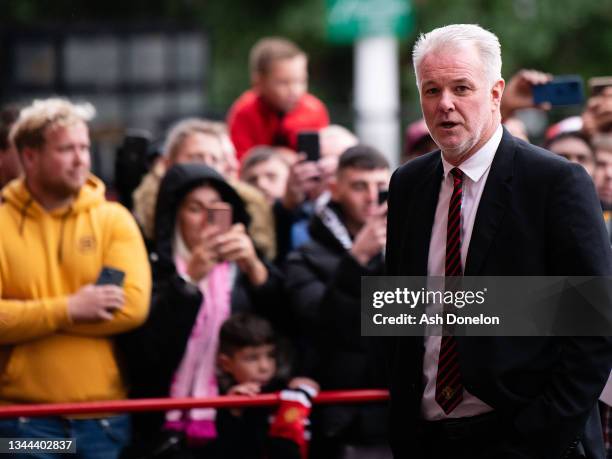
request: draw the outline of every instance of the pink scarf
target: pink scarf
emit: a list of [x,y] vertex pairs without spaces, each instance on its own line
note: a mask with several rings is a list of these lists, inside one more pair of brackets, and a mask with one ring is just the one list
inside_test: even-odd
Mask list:
[[[188,397],[209,397],[218,395],[218,388],[216,376],[216,364],[219,332],[222,324],[231,314],[231,272],[229,263],[225,262],[215,266],[205,279],[200,282],[199,287],[203,294],[203,301],[201,305],[181,362],[175,374],[170,390],[170,398]],[[192,409],[187,411],[173,410],[166,413],[166,428],[185,432],[190,445],[200,445],[216,438],[215,417],[216,413],[215,409]],[[176,255],[175,260],[177,271],[182,274],[186,271],[186,263]]]

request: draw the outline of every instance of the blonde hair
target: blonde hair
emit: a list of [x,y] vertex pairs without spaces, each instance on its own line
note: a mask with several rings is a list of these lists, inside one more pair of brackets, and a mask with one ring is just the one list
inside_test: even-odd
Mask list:
[[9,139],[20,153],[24,148],[40,149],[44,144],[46,130],[73,125],[79,122],[88,123],[95,115],[95,108],[89,103],[76,104],[62,98],[51,98],[42,100],[36,100],[30,105],[22,109],[17,120],[10,130]]
[[359,140],[350,130],[343,126],[334,124],[325,127],[319,130],[320,146],[322,156],[335,156],[339,157],[345,150],[358,144]]
[[164,154],[172,164],[175,160],[177,154],[185,140],[191,135],[196,133],[200,133],[212,136],[218,139],[221,144],[222,128],[219,127],[220,123],[197,118],[187,118],[176,123],[169,131],[164,147]]

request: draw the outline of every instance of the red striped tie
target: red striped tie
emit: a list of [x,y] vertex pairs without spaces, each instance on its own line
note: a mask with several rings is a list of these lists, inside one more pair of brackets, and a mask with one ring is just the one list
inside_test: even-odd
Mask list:
[[[442,336],[437,373],[435,399],[446,414],[452,412],[463,399],[463,386],[459,362],[459,358],[456,340],[454,336]],[[463,174],[461,170],[454,167],[451,171],[454,182],[453,191],[449,205],[447,229],[445,277],[463,275],[461,260],[461,211]]]

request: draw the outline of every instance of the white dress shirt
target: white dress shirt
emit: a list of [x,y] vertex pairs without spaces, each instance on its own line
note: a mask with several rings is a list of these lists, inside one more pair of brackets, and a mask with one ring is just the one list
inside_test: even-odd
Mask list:
[[[503,131],[501,124],[486,144],[458,167],[464,174],[462,190],[461,221],[461,262],[464,269],[478,206],[483,192],[493,159],[501,141]],[[463,401],[447,416],[435,400],[436,379],[441,339],[441,336],[426,336],[424,341],[425,347],[425,352],[423,364],[424,392],[421,404],[421,410],[423,418],[430,421],[451,418],[470,417],[493,410],[491,407],[464,389]],[[444,173],[435,214],[430,243],[427,268],[429,276],[445,276],[446,239],[449,202],[453,191],[453,179],[450,173],[454,166],[447,162],[442,155]]]

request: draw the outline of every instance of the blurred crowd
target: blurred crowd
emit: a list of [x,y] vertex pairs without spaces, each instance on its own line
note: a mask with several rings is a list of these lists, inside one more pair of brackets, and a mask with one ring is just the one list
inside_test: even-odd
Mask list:
[[[95,108],[57,98],[35,101],[25,108],[5,107],[0,120],[0,184],[2,188],[0,258],[0,404],[90,401],[148,397],[210,397],[220,395],[249,395],[281,391],[281,405],[271,408],[201,409],[69,418],[24,418],[0,420],[0,437],[75,437],[84,457],[327,458],[388,458],[385,403],[313,406],[311,400],[321,390],[386,388],[384,354],[379,342],[360,333],[360,277],[383,274],[386,238],[386,194],[392,170],[384,154],[363,143],[345,127],[331,123],[325,104],[308,92],[307,55],[293,43],[281,38],[264,38],[253,46],[248,64],[252,85],[229,109],[226,122],[197,118],[178,120],[151,149],[155,149],[135,186],[118,189],[122,205],[111,201],[103,183],[91,174],[89,124]],[[609,230],[612,226],[612,86],[600,88],[588,98],[581,114],[548,126],[542,147],[583,166],[592,177]],[[534,103],[533,88],[552,80],[551,74],[523,69],[508,80],[501,106],[504,128],[527,143],[529,130],[520,117],[521,109],[550,110],[550,105]],[[422,119],[407,125],[401,163],[437,149]]]

